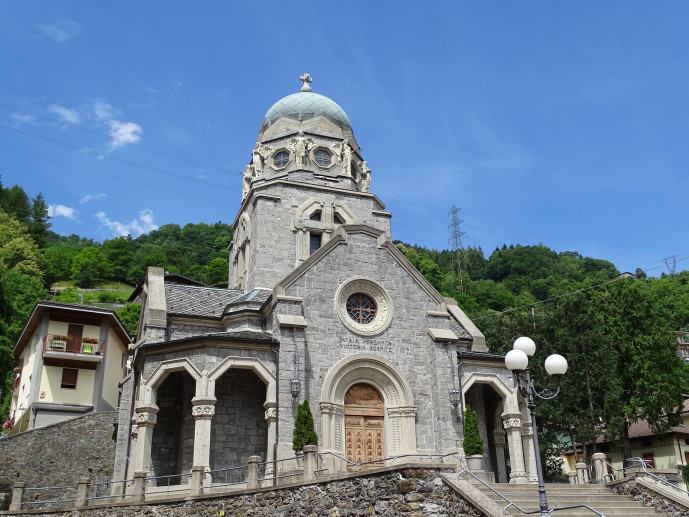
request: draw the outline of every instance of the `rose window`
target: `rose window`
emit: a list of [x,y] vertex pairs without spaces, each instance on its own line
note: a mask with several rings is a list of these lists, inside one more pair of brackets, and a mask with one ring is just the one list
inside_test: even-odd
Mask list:
[[346,304],[346,309],[350,318],[356,322],[362,324],[369,324],[374,320],[377,312],[377,307],[375,301],[370,297],[362,293],[355,293],[348,297]]

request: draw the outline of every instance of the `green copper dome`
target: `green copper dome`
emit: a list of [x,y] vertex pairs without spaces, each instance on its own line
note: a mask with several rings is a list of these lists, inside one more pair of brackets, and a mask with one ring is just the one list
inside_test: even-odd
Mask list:
[[285,117],[297,120],[305,120],[319,115],[323,115],[341,127],[352,130],[348,116],[340,106],[332,100],[322,95],[310,92],[299,92],[287,96],[276,102],[267,112],[261,124],[261,131],[265,130],[280,118]]

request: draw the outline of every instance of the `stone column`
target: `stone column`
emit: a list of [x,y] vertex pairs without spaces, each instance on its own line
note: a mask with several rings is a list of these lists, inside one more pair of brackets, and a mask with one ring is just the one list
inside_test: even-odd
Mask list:
[[533,431],[531,422],[524,420],[522,423],[522,428],[521,433],[527,478],[529,483],[538,483],[538,476],[537,471],[535,450],[533,438]]
[[192,400],[192,415],[195,420],[194,449],[193,456],[193,467],[208,467],[210,463],[211,422],[215,412],[215,404],[217,400],[215,397],[194,397]]
[[307,445],[303,447],[304,459],[304,481],[312,481],[316,479],[317,461],[317,457],[318,447],[314,445]]
[[87,499],[90,479],[85,477],[83,478],[79,478],[78,483],[77,495],[75,503],[75,508],[81,508],[85,506]]
[[[343,426],[344,412],[344,405],[325,402],[320,402],[322,438],[323,447],[320,451],[324,453],[331,452],[339,455],[344,456],[345,452],[344,447]],[[346,471],[346,463],[327,453],[324,457],[326,465],[332,472],[339,471]]]
[[136,408],[137,441],[137,449],[135,457],[131,458],[132,464],[133,471],[147,471],[150,469],[151,457],[151,450],[153,429],[157,421],[157,415],[159,408],[154,405],[149,406],[144,406]]
[[22,509],[22,505],[23,493],[26,486],[26,482],[16,482],[13,487],[12,494],[12,498],[11,503],[9,509],[10,512],[20,511]]
[[248,459],[248,468],[247,489],[252,490],[261,488],[261,486],[258,477],[259,470],[258,466],[261,460],[261,456],[250,456]]
[[596,474],[596,478],[597,482],[601,484],[605,482],[605,477],[608,473],[606,463],[605,464],[606,457],[604,453],[594,453],[592,457],[594,464]]
[[521,437],[521,413],[503,413],[502,416],[507,436],[509,446],[510,462],[511,466],[510,483],[528,483],[526,473],[523,452],[523,447]]
[[588,467],[586,463],[582,462],[576,464],[576,468],[578,481],[580,484],[584,484],[588,482]]
[[267,444],[266,467],[265,478],[274,476],[275,445],[277,437],[277,411],[275,402],[264,402],[265,414],[265,419],[267,423]]
[[141,504],[145,502],[145,487],[146,479],[149,473],[148,471],[136,471],[134,475],[134,481],[133,504]]
[[506,464],[504,451],[505,439],[505,432],[501,429],[494,429],[493,442],[497,464],[497,482],[506,482],[507,480]]
[[205,469],[203,466],[193,466],[192,469],[190,491],[190,495],[193,497],[197,496],[202,495],[203,491],[203,481]]

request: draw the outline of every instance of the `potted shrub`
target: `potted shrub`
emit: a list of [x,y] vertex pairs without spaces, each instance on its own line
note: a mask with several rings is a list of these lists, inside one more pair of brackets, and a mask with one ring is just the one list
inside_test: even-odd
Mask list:
[[297,455],[298,460],[303,457],[303,448],[307,445],[317,445],[318,439],[314,426],[314,420],[309,405],[308,400],[303,400],[305,401],[297,406],[297,413],[294,426],[293,435],[293,449]]
[[463,430],[464,436],[462,445],[467,461],[468,466],[470,470],[483,470],[483,440],[480,435],[480,433],[477,413],[469,407],[467,407],[464,414]]

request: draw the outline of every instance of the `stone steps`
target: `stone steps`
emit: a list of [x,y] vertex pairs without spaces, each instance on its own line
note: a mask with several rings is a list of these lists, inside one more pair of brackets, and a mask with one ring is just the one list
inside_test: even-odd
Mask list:
[[[653,507],[645,507],[641,501],[635,501],[627,496],[613,494],[605,485],[579,485],[545,484],[549,509],[561,508],[580,505],[586,505],[609,517],[623,516],[628,517],[663,516],[667,514],[657,513]],[[539,495],[537,486],[530,484],[510,484],[492,483],[491,487],[527,512],[539,510]],[[556,517],[595,517],[596,514],[585,508],[575,508],[561,511],[555,511],[552,515]],[[479,483],[474,484],[485,496],[503,509],[509,503],[504,499]],[[525,515],[514,508],[509,508],[506,515]]]

